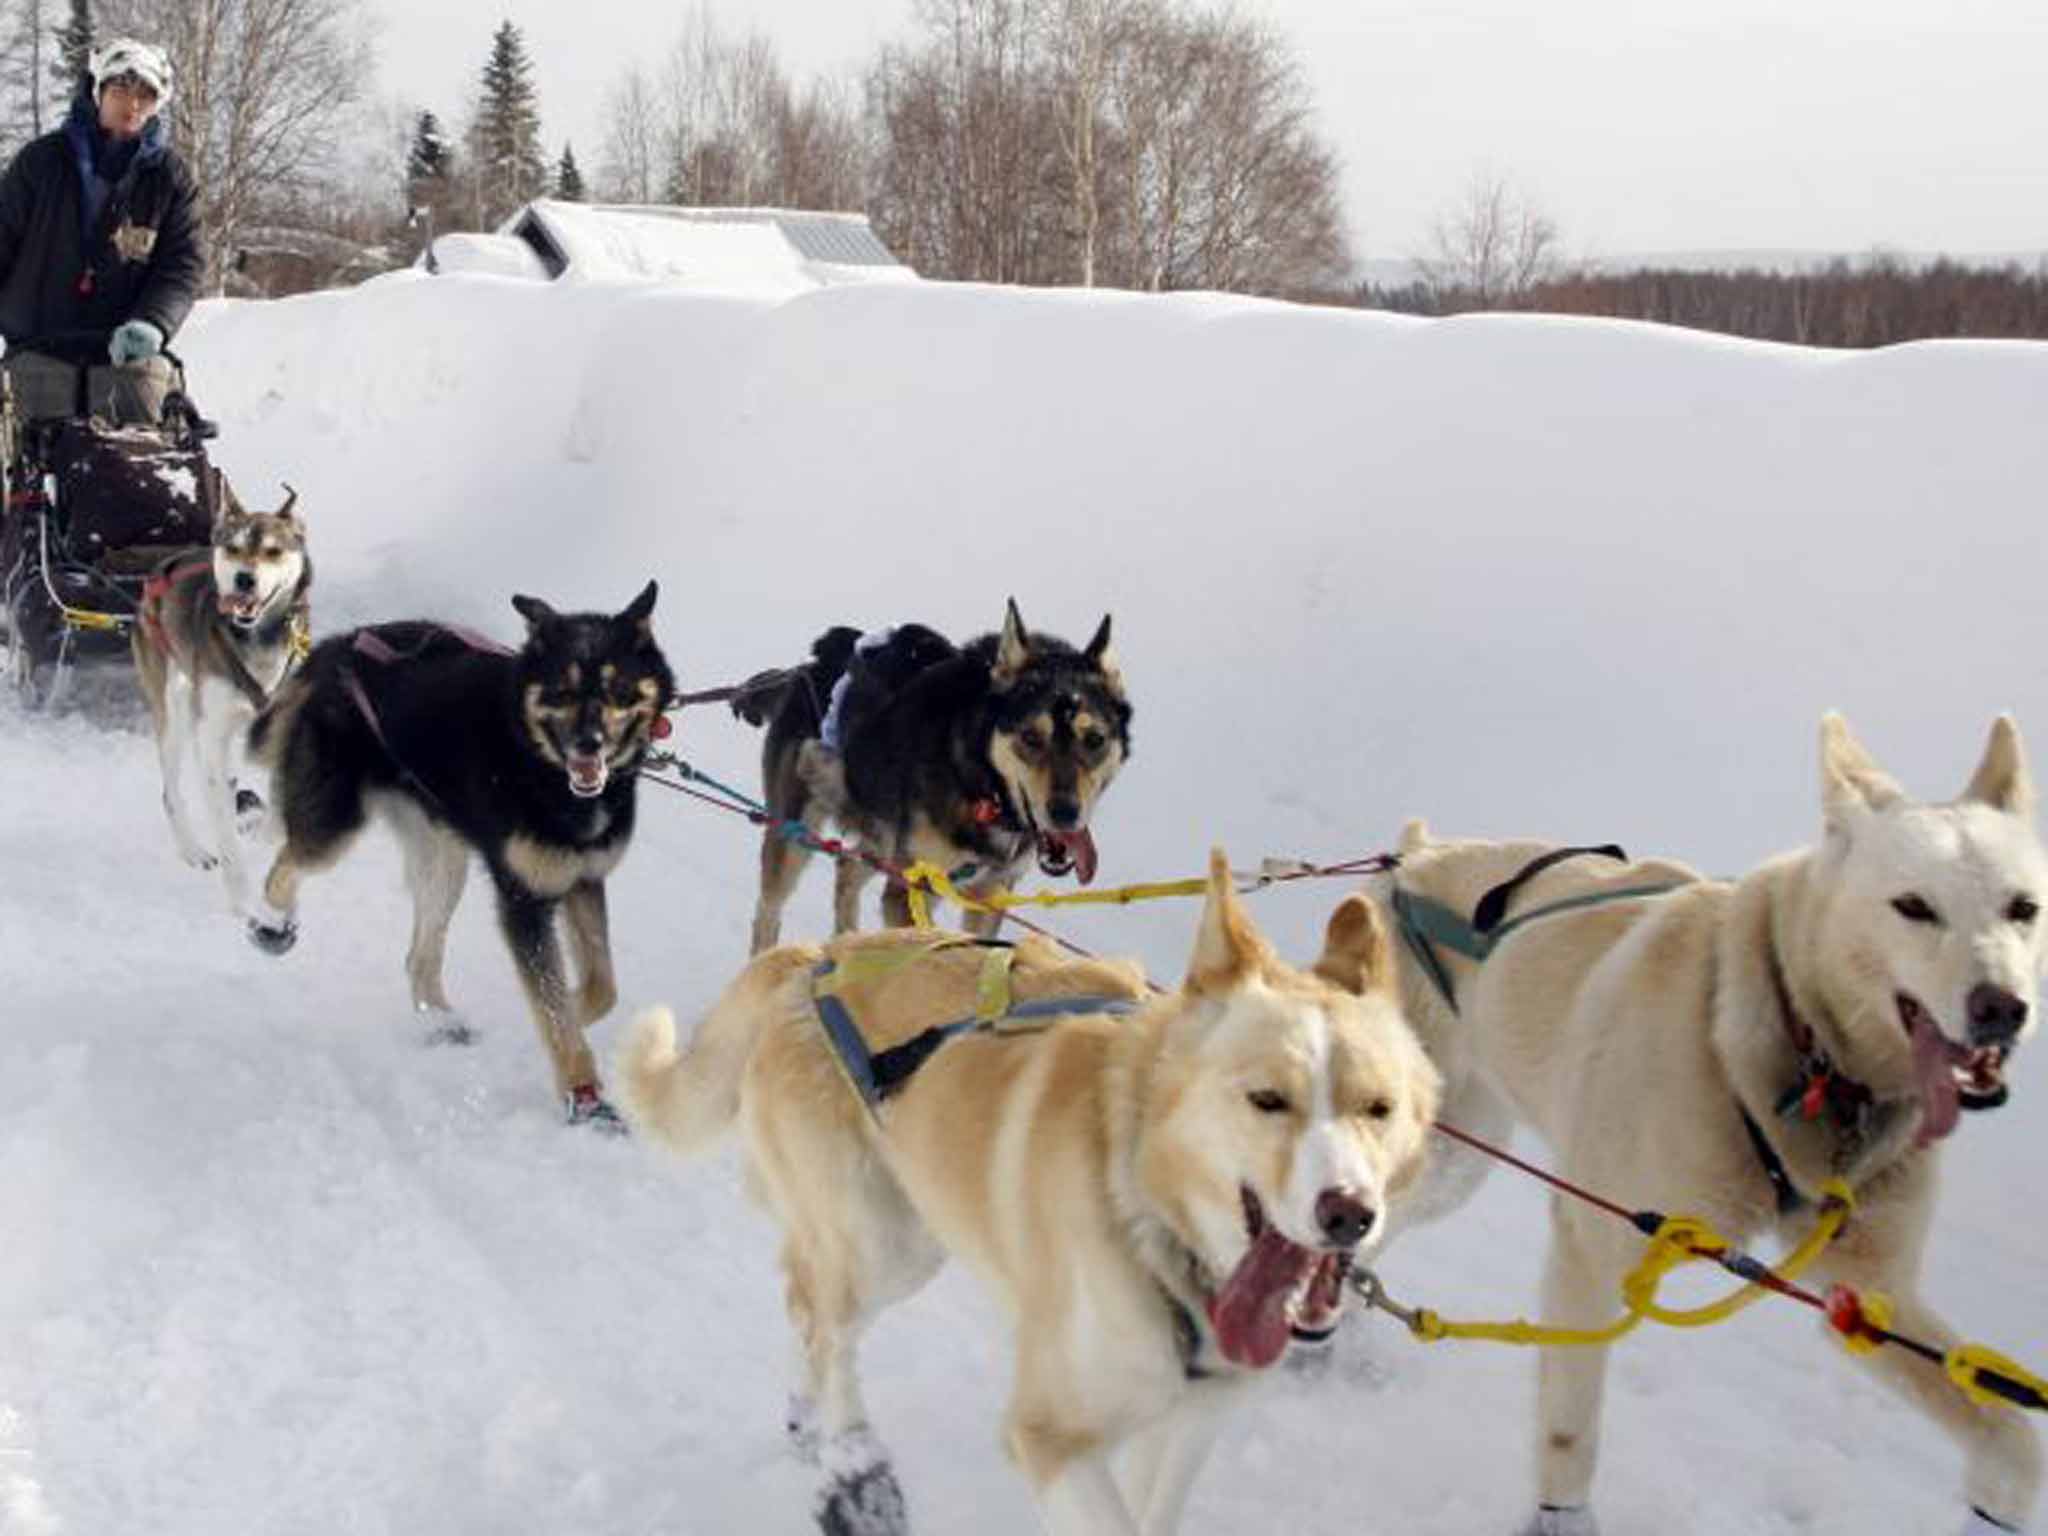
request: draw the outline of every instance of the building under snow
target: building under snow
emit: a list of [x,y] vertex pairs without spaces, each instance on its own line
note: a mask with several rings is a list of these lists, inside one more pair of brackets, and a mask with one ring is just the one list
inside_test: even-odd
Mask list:
[[435,238],[422,262],[440,272],[481,272],[546,281],[659,284],[721,290],[793,292],[848,283],[915,280],[915,274],[893,256],[862,214],[771,209],[715,209],[658,205],[598,205],[536,199],[519,210],[492,234],[449,234]]

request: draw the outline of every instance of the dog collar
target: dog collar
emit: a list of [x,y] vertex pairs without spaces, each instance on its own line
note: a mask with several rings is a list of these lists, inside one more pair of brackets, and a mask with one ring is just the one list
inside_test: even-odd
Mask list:
[[1756,1120],[1738,1099],[1738,1108],[1753,1150],[1774,1192],[1778,1214],[1782,1217],[1787,1217],[1797,1212],[1807,1202],[1792,1179],[1783,1161]]
[[1861,1134],[1876,1096],[1868,1086],[1836,1071],[1829,1054],[1820,1046],[1816,1032],[1797,1012],[1786,982],[1775,941],[1766,958],[1782,1024],[1799,1062],[1799,1077],[1783,1091],[1773,1108],[1779,1118],[1796,1118],[1810,1122],[1829,1115],[1842,1130]]

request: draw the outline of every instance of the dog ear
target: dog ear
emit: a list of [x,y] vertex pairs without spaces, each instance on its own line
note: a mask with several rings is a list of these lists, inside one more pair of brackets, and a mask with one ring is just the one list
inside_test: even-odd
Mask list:
[[1376,906],[1362,894],[1353,893],[1338,905],[1328,924],[1323,952],[1314,966],[1314,974],[1345,991],[1361,996],[1386,985],[1391,977],[1391,952],[1384,924]]
[[2011,714],[2002,714],[1994,720],[1984,754],[1960,799],[1982,803],[2031,823],[2035,812],[2036,796],[2017,721]]
[[230,517],[245,515],[245,509],[223,471],[212,467],[214,495],[214,522],[216,526]]
[[999,640],[996,659],[992,671],[992,682],[999,691],[1010,687],[1021,674],[1029,658],[1028,634],[1014,598],[1007,599],[1005,621]]
[[286,499],[274,515],[278,518],[296,523],[301,523],[295,512],[298,493],[288,482],[281,482],[286,493]]
[[1405,822],[1400,832],[1397,851],[1403,858],[1420,852],[1429,846],[1432,840],[1426,821],[1418,816]]
[[1824,817],[1830,829],[1844,830],[1856,815],[1885,809],[1905,798],[1902,787],[1884,772],[1854,737],[1840,714],[1831,711],[1821,718],[1822,793]]
[[1186,990],[1197,995],[1225,992],[1268,966],[1271,952],[1236,896],[1230,869],[1222,848],[1212,850],[1205,903],[1185,983]]
[[651,617],[658,593],[658,582],[651,578],[646,586],[618,617],[620,622],[633,626],[641,643],[649,643],[652,639]]
[[554,610],[541,599],[516,593],[511,600],[513,608],[529,623],[529,639],[537,637],[542,629],[558,617]]
[[1109,652],[1111,642],[1112,616],[1106,613],[1094,635],[1085,647],[1084,656],[1089,662],[1100,664]]
[[1122,682],[1119,663],[1111,647],[1112,615],[1105,614],[1096,632],[1085,648],[1083,658],[1116,689],[1121,690]]

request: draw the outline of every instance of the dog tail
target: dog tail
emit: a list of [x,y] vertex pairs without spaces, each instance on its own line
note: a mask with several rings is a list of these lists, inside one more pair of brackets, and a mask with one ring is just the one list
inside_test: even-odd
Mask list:
[[759,1031],[779,1013],[785,981],[806,975],[816,960],[816,952],[783,948],[752,961],[702,1020],[686,1050],[678,1050],[675,1015],[666,1007],[651,1008],[636,1019],[622,1049],[616,1074],[621,1105],[631,1123],[644,1135],[663,1143],[685,1159],[707,1154],[723,1137],[738,1116],[741,1083]]
[[768,670],[754,674],[737,685],[729,701],[733,714],[746,723],[757,727],[764,726],[779,710],[790,689],[802,676],[804,668],[797,667]]
[[766,725],[779,711],[793,688],[808,683],[815,699],[829,696],[831,688],[850,663],[862,632],[849,626],[835,626],[813,642],[811,660],[798,666],[761,671],[738,684],[729,702],[735,716],[756,727]]

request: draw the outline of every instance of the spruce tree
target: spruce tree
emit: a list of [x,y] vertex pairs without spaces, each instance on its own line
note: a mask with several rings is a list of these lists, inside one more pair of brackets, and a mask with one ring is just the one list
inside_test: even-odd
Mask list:
[[82,91],[89,90],[89,62],[96,40],[90,0],[70,0],[68,18],[55,34],[55,55],[50,65],[52,80],[65,103]]
[[418,115],[407,161],[407,179],[413,183],[433,179],[445,181],[450,173],[452,156],[439,121],[433,112],[423,109]]
[[495,32],[490,57],[481,74],[481,97],[473,133],[473,160],[486,224],[494,224],[525,202],[541,194],[547,183],[547,172],[540,144],[540,118],[530,62],[520,30],[508,19]]
[[586,188],[573,154],[573,146],[565,141],[565,147],[557,169],[555,195],[559,200],[570,202],[583,202],[587,200]]

